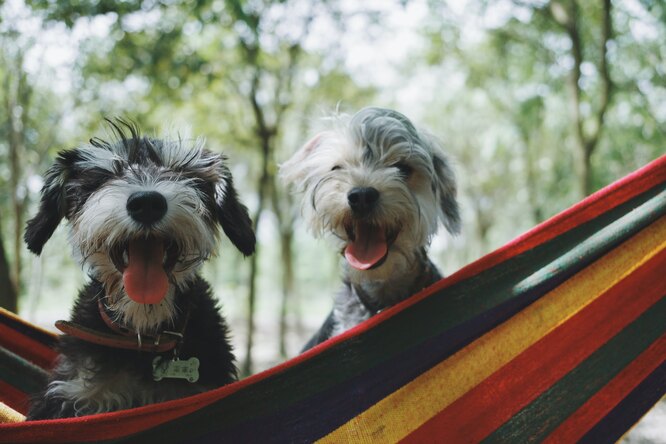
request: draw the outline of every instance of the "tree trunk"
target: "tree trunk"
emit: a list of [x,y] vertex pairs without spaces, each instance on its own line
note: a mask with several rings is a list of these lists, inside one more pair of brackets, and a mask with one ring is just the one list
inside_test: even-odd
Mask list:
[[5,88],[5,92],[6,96],[5,105],[7,116],[6,126],[8,135],[7,140],[8,144],[10,173],[9,182],[9,190],[12,212],[12,227],[13,227],[11,239],[13,261],[10,274],[13,285],[18,294],[20,290],[21,258],[20,251],[20,216],[19,212],[21,205],[19,201],[19,156],[20,138],[18,132],[15,112],[16,110],[17,84],[15,76],[8,72]]
[[[264,207],[269,187],[275,185],[274,144],[281,124],[281,120],[291,101],[283,99],[291,95],[292,83],[298,58],[302,50],[299,43],[292,43],[288,50],[288,61],[284,69],[279,69],[276,75],[277,82],[273,92],[274,102],[272,112],[274,120],[270,123],[266,121],[267,110],[259,99],[261,75],[271,72],[260,61],[259,56],[261,49],[259,45],[261,40],[261,15],[248,15],[243,9],[240,2],[231,2],[232,9],[238,20],[243,21],[252,31],[254,40],[248,41],[241,38],[239,42],[243,51],[247,64],[253,68],[251,86],[248,98],[254,115],[256,134],[262,148],[262,165],[258,188],[258,205],[255,217],[255,234],[257,234],[259,223]],[[249,280],[246,358],[242,368],[242,373],[246,375],[251,374],[253,370],[252,348],[253,348],[255,304],[256,298],[256,283],[258,263],[258,249],[251,259],[251,268]],[[303,38],[308,32],[309,26],[314,17],[312,10],[305,20]]]
[[534,131],[530,134],[530,130],[519,126],[519,131],[522,141],[523,158],[525,159],[525,187],[527,192],[529,204],[532,212],[533,222],[536,225],[544,220],[543,210],[540,204],[537,191],[539,187],[537,176],[537,167],[535,164],[533,142],[534,138]]
[[25,204],[25,191],[20,189],[21,185],[21,157],[25,151],[24,131],[26,118],[31,92],[26,75],[23,71],[23,54],[19,51],[15,58],[9,63],[4,86],[5,100],[5,107],[7,115],[7,131],[10,171],[9,190],[13,215],[12,257],[11,278],[17,295],[21,293],[21,278],[22,262],[21,257],[23,249],[23,223]]
[[286,337],[288,330],[287,315],[294,290],[293,252],[292,244],[293,240],[293,228],[289,227],[281,232],[281,255],[283,271],[282,284],[282,298],[280,310],[279,327],[279,350],[281,358],[286,358],[288,354],[286,343]]
[[487,210],[482,209],[478,203],[479,199],[473,199],[472,210],[473,208],[476,218],[476,232],[477,238],[481,252],[481,254],[486,254],[488,251],[488,233],[492,225],[491,224],[489,214]]
[[289,194],[285,194],[285,202],[286,210],[282,207],[275,178],[274,176],[271,190],[272,198],[272,203],[278,222],[280,234],[280,253],[282,271],[281,290],[281,301],[279,319],[279,353],[282,358],[286,358],[288,354],[286,343],[286,337],[288,329],[287,315],[291,301],[294,292],[293,241],[294,230],[293,229],[294,220],[290,215],[292,204]]
[[580,84],[581,72],[581,66],[583,62],[583,50],[577,21],[578,17],[578,8],[575,0],[571,2],[568,20],[565,26],[571,45],[571,53],[573,60],[573,65],[569,74],[568,83],[570,90],[570,110],[572,121],[574,128],[574,135],[576,154],[576,171],[580,197],[588,196],[591,180],[590,176],[591,172],[589,167],[586,163],[585,159],[589,157],[586,153],[586,138],[583,128],[583,118],[581,115],[581,97],[582,93]]
[[564,29],[571,43],[571,53],[573,60],[573,65],[568,78],[568,84],[571,92],[570,105],[570,111],[574,128],[574,137],[576,148],[576,170],[581,198],[594,192],[593,175],[591,164],[591,158],[598,145],[604,124],[605,115],[609,105],[613,87],[607,61],[607,46],[612,37],[611,0],[603,0],[603,9],[602,14],[599,68],[600,76],[601,90],[598,95],[599,101],[593,120],[594,125],[587,135],[584,129],[584,119],[581,114],[582,91],[580,83],[583,60],[583,43],[580,35],[578,19],[580,15],[577,0],[571,0],[566,12],[558,1],[551,3],[552,16]]
[[17,312],[17,294],[10,276],[10,267],[6,257],[3,241],[2,232],[0,228],[0,306],[12,312]]
[[[248,303],[245,360],[241,369],[241,375],[247,376],[253,373],[253,343],[255,331],[256,292],[257,272],[259,266],[258,261],[260,250],[258,242],[254,253],[251,257],[250,271],[248,287]],[[254,216],[254,225],[255,235],[258,239],[258,229],[265,205],[267,189],[271,174],[269,168],[270,136],[266,136],[262,142],[262,168],[258,186],[258,204]]]

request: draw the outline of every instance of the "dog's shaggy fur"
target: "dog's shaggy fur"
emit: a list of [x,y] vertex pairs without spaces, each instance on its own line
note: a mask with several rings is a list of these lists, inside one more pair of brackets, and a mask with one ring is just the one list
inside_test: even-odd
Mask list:
[[193,383],[180,379],[153,380],[152,361],[158,355],[170,360],[175,351],[158,354],[99,345],[66,334],[60,337],[58,359],[44,393],[35,397],[27,419],[59,418],[85,415],[135,407],[185,396],[221,386],[237,379],[232,350],[227,338],[227,328],[207,283],[197,275],[200,265],[216,251],[221,227],[234,245],[246,256],[254,253],[255,239],[247,209],[239,202],[224,157],[204,149],[204,141],[162,140],[139,136],[136,126],[120,120],[110,123],[116,137],[112,143],[93,138],[88,145],[60,152],[55,163],[47,172],[38,214],[28,222],[25,239],[29,249],[38,255],[63,218],[69,222],[72,251],[91,279],[80,293],[72,312],[71,321],[86,328],[113,335],[112,327],[102,319],[102,311],[118,326],[138,335],[155,335],[168,330],[182,331],[184,337],[177,349],[178,359],[199,358],[199,380]]
[[334,307],[324,324],[303,349],[309,348],[360,323],[383,309],[399,302],[441,278],[440,273],[427,256],[426,251],[441,219],[450,233],[458,233],[460,223],[454,175],[449,163],[434,137],[416,129],[404,115],[392,110],[372,107],[363,109],[353,116],[335,116],[332,127],[317,134],[280,168],[282,177],[304,195],[302,210],[306,222],[316,237],[330,234],[345,258],[343,288],[335,297]]

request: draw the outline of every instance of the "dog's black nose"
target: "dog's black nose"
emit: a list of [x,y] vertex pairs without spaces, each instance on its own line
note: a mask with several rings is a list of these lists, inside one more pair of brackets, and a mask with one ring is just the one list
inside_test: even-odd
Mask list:
[[131,194],[128,199],[126,207],[129,214],[134,220],[145,225],[150,225],[160,220],[165,214],[167,210],[167,201],[163,195],[154,191],[141,191]]
[[348,194],[348,202],[355,215],[360,216],[366,216],[375,206],[379,199],[379,193],[377,189],[370,187],[357,187],[350,190]]

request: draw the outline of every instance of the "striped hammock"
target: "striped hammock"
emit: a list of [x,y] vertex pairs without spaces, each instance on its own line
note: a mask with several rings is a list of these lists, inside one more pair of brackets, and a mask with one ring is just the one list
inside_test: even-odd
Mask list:
[[[353,329],[281,365],[228,386],[191,397],[118,412],[71,419],[0,424],[0,442],[310,442],[510,442],[615,442],[666,392],[666,155],[640,170],[593,195],[449,277]],[[0,317],[0,398],[6,411],[25,412],[26,394],[36,391],[54,357],[54,337],[5,312]]]

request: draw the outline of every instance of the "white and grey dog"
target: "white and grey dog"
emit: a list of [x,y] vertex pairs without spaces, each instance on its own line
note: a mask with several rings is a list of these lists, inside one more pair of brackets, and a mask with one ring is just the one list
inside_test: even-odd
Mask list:
[[224,157],[204,149],[204,141],[165,140],[141,137],[134,125],[118,120],[110,123],[117,140],[108,142],[93,138],[88,145],[60,152],[55,163],[47,172],[38,214],[28,223],[24,239],[32,252],[39,254],[63,218],[69,222],[71,242],[75,256],[91,278],[80,292],[69,321],[58,321],[56,326],[65,333],[59,340],[59,357],[44,392],[35,397],[28,415],[29,419],[61,418],[118,410],[176,398],[218,387],[237,379],[233,356],[227,336],[227,328],[208,285],[198,274],[199,266],[216,251],[221,227],[234,245],[245,255],[253,254],[255,237],[247,210],[239,201]]
[[364,321],[378,312],[403,300],[442,277],[425,252],[441,219],[450,233],[458,233],[460,223],[454,174],[448,161],[434,137],[416,129],[407,117],[394,110],[368,107],[351,116],[340,116],[333,119],[333,127],[318,133],[281,166],[281,176],[303,194],[302,211],[307,225],[317,237],[330,234],[344,257],[344,286],[335,298],[333,309],[321,328],[305,346],[305,350]]

